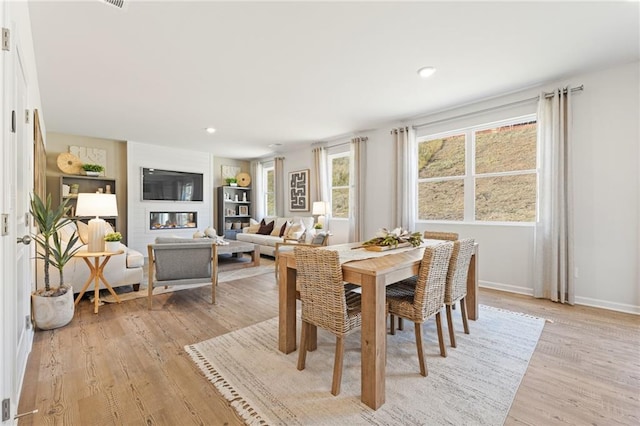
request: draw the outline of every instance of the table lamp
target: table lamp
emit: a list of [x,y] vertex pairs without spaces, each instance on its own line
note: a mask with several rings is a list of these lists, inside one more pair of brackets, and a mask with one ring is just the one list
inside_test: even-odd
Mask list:
[[322,225],[323,228],[325,228],[325,214],[327,213],[328,209],[328,203],[323,201],[315,201],[317,202],[313,202],[312,213],[314,215],[318,215],[318,224]]
[[117,203],[115,194],[92,193],[79,193],[77,198],[76,215],[85,217],[90,216],[96,216],[88,222],[88,252],[103,252],[105,249],[104,237],[106,233],[106,221],[99,216],[117,216]]

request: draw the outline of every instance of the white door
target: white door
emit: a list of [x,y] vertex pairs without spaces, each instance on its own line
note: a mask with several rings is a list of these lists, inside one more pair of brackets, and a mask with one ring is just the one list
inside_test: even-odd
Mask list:
[[14,40],[17,33],[14,28],[9,27],[12,35],[9,52],[3,51],[3,97],[2,137],[3,141],[2,154],[2,209],[3,219],[6,223],[2,238],[2,255],[3,260],[1,293],[3,301],[1,316],[2,322],[2,395],[1,400],[10,399],[10,418],[3,424],[13,424],[27,359],[32,340],[32,331],[30,325],[30,294],[32,289],[31,256],[32,245],[26,245],[21,242],[23,237],[30,235],[28,212],[28,204],[33,185],[33,133],[31,125],[31,113],[26,111],[28,104],[27,81],[18,43]]

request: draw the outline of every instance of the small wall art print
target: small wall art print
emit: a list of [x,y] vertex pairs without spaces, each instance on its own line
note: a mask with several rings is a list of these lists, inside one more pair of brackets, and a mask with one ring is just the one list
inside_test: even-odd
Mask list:
[[291,211],[309,211],[309,169],[304,170],[289,172],[289,196],[290,200],[289,209]]

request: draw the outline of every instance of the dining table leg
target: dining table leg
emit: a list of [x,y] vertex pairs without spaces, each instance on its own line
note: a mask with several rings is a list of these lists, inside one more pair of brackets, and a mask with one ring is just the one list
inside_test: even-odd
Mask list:
[[385,403],[385,374],[386,352],[386,292],[384,278],[365,275],[362,282],[362,302],[361,358],[361,401],[372,409],[377,409]]
[[467,278],[467,294],[465,298],[468,319],[473,320],[479,319],[478,298],[478,289],[479,291],[478,282],[478,247],[476,244],[475,252],[472,256],[470,261]]
[[286,259],[281,259],[278,266],[279,270],[279,330],[278,347],[280,351],[286,354],[296,351],[296,269],[288,268],[286,264]]

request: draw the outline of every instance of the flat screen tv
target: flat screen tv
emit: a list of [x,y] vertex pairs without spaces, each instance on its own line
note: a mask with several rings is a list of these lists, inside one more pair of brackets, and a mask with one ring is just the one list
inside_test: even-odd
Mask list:
[[196,173],[166,170],[151,168],[142,168],[142,199],[146,201],[203,201],[203,174]]

